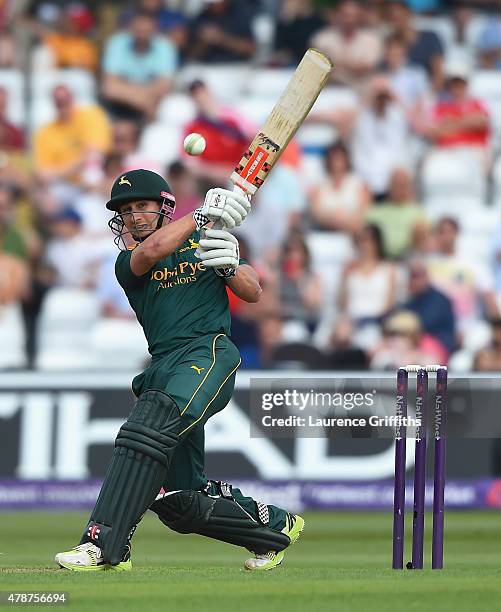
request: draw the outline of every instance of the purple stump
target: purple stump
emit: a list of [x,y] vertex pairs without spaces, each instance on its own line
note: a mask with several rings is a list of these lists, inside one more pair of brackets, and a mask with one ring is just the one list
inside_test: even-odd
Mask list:
[[[395,469],[394,492],[393,537],[393,558],[392,565],[393,569],[403,569],[404,553],[404,523],[405,515],[406,453],[406,427],[398,422],[395,429]],[[400,368],[397,373],[397,388],[396,417],[401,419],[407,417],[408,373],[404,368]]]
[[447,369],[441,367],[437,372],[434,429],[435,446],[434,471],[433,527],[432,544],[432,569],[443,569],[444,522],[444,500],[445,478],[446,436],[446,421],[447,407],[446,402],[447,380]]
[[426,425],[428,394],[428,375],[425,369],[420,369],[417,374],[416,409],[416,419],[421,419],[421,425],[416,428],[415,457],[414,480],[414,497],[412,556],[412,561],[411,565],[412,569],[423,569],[423,565],[425,502],[426,466]]

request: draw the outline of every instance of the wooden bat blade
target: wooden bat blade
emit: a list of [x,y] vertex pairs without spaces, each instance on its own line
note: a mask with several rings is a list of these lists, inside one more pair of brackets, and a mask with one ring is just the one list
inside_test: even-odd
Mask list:
[[308,49],[291,78],[287,86],[264,124],[244,154],[239,164],[231,175],[231,179],[235,185],[252,196],[263,183],[271,169],[303,122],[327,81],[333,67],[331,61],[322,53],[315,49]]

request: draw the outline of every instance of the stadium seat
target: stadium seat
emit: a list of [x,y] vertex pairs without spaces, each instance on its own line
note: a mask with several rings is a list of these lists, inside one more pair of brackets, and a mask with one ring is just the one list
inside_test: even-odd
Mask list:
[[499,210],[501,210],[501,156],[499,156],[493,165],[492,173],[493,183],[493,202],[495,207]]
[[96,361],[91,350],[91,336],[89,331],[97,320],[99,312],[99,302],[94,292],[90,290],[67,288],[54,288],[48,294],[43,303],[38,325],[38,344],[39,350],[36,360],[36,367],[43,370],[63,370],[95,367]]
[[168,164],[179,158],[182,146],[183,127],[179,125],[155,122],[148,125],[144,130],[142,136],[139,150],[141,155],[162,165]]
[[238,109],[239,114],[255,125],[257,129],[266,119],[276,103],[276,99],[272,97],[258,96],[251,95],[253,96],[241,96],[235,103],[235,108]]
[[22,317],[21,308],[19,304],[11,304],[0,307],[0,337],[2,340],[0,343],[0,369],[19,368],[26,366],[25,337],[24,327]]
[[251,95],[269,97],[278,101],[278,99],[286,87],[294,71],[294,68],[263,68],[254,70],[251,78],[247,78],[244,91]]
[[197,79],[201,79],[211,88],[218,99],[234,104],[235,97],[237,97],[244,91],[245,85],[252,74],[252,81],[255,77],[255,68],[250,66],[245,66],[237,64],[225,64],[217,66],[210,66],[202,64],[190,64],[182,69],[178,74],[176,80],[176,86],[178,90],[182,92],[193,81]]
[[102,319],[97,322],[92,331],[92,338],[91,343],[97,364],[100,369],[109,369],[116,370],[120,369],[137,370],[142,368],[149,358],[147,343],[139,323],[135,320],[111,319]]
[[10,121],[16,125],[25,125],[26,119],[25,96],[25,79],[21,71],[13,69],[4,69],[0,71],[0,87],[4,88],[8,91],[7,112],[7,116]]
[[487,183],[484,164],[481,153],[467,148],[463,148],[455,150],[433,150],[424,161],[422,173],[422,186],[425,203],[442,199],[452,203],[457,198],[464,200],[476,201],[482,203],[486,201]]
[[183,125],[192,120],[195,116],[196,111],[195,106],[192,100],[187,94],[181,93],[172,93],[165,97],[159,105],[157,113],[157,121],[162,123],[179,124]]

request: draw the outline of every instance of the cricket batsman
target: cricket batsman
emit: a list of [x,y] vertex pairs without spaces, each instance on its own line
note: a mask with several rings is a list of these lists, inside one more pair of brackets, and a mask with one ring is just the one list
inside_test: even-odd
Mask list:
[[303,518],[245,496],[231,485],[207,479],[204,472],[204,425],[209,418],[223,409],[231,398],[237,369],[240,364],[239,352],[229,338],[230,318],[226,287],[246,302],[258,302],[261,290],[255,270],[239,257],[238,240],[226,229],[209,229],[210,223],[218,221],[224,228],[233,229],[244,221],[250,209],[249,199],[244,195],[220,188],[209,190],[201,207],[174,222],[175,199],[167,182],[159,174],[141,169],[128,172],[115,180],[107,208],[116,213],[109,223],[120,251],[116,263],[116,275],[145,333],[152,359],[147,369],[133,379],[132,387],[136,400],[128,418],[118,432],[112,459],[95,506],[78,545],[70,551],[56,554],[55,560],[60,566],[73,571],[131,570],[130,542],[135,529],[146,510],[151,509],[165,525],[180,533],[195,533],[246,548],[254,554],[244,564],[246,569],[259,571],[273,569],[282,562],[285,550],[299,538],[304,526]]

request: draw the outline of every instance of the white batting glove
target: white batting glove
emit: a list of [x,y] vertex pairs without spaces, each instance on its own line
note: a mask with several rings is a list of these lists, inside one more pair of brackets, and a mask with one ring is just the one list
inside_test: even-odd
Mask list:
[[231,229],[240,225],[246,217],[250,209],[250,202],[247,196],[222,188],[215,188],[208,191],[205,197],[204,204],[193,212],[193,216],[198,230],[207,224],[212,221],[220,221],[223,226]]
[[226,230],[207,229],[199,241],[199,251],[198,256],[204,263],[205,267],[210,268],[214,268],[217,275],[227,278],[235,275],[237,269],[239,264],[239,246],[237,238]]

